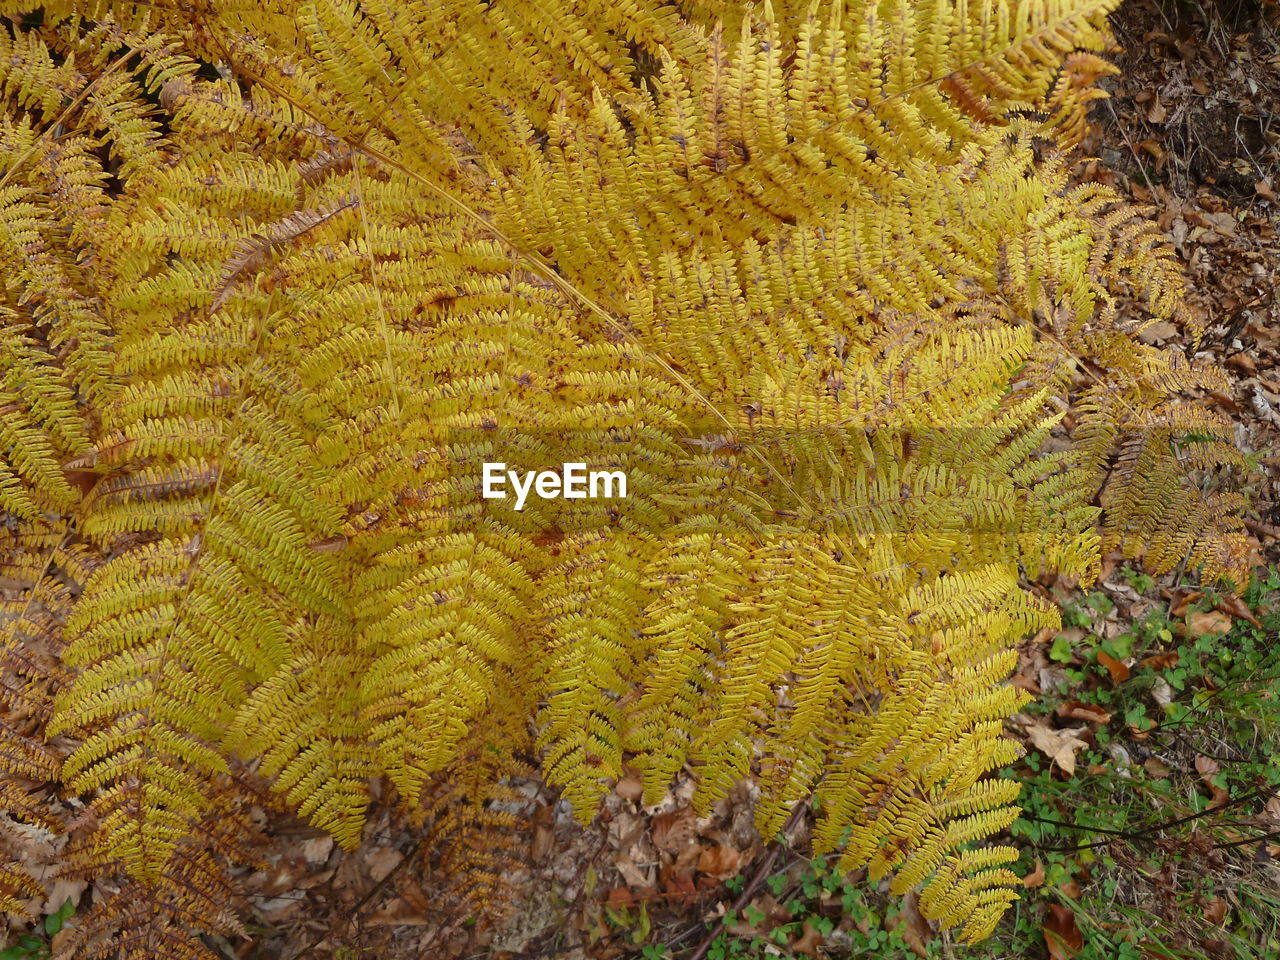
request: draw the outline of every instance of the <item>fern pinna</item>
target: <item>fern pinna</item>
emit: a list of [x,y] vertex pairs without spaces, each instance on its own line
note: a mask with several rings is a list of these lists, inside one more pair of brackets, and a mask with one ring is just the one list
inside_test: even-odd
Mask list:
[[[1015,897],[1010,848],[983,844],[1015,818],[1017,785],[988,776],[1016,754],[1000,727],[1024,696],[1005,684],[1016,639],[1057,619],[1024,585],[1043,569],[1091,577],[1100,551],[1119,548],[1167,570],[1191,552],[1207,577],[1241,577],[1249,558],[1234,495],[1202,491],[1186,474],[1233,463],[1227,425],[1177,396],[1214,376],[1134,338],[1143,323],[1185,316],[1176,266],[1143,212],[1098,185],[1073,186],[1058,152],[1078,136],[1105,62],[1107,0],[811,2],[265,2],[204,7],[106,0],[5,1],[0,57],[0,256],[3,260],[0,488],[4,543],[4,799],[12,818],[40,820],[43,783],[88,803],[67,869],[114,877],[122,892],[77,927],[79,956],[211,956],[195,933],[237,929],[225,864],[253,854],[236,803],[260,782],[347,847],[358,844],[371,781],[384,777],[423,830],[458,839],[449,860],[486,885],[498,869],[482,857],[505,779],[533,754],[585,821],[626,759],[642,769],[650,801],[688,764],[704,811],[744,776],[758,777],[760,829],[775,832],[797,804],[819,800],[814,844],[920,895],[925,915],[980,940]],[[532,470],[566,459],[627,472],[628,500],[509,504],[480,497],[481,464],[500,461]],[[40,887],[16,865],[0,868],[6,909],[21,910]]]

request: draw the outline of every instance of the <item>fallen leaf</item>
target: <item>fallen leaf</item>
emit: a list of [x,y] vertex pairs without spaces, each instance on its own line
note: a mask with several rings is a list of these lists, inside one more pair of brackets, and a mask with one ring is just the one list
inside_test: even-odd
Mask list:
[[678,852],[670,869],[670,876],[678,878],[690,878],[699,863],[702,849],[697,843],[691,842]]
[[1176,325],[1169,321],[1162,320],[1147,324],[1138,331],[1137,335],[1140,340],[1148,345],[1156,345],[1161,344],[1177,335],[1178,329]]
[[1176,666],[1179,661],[1179,655],[1177,651],[1171,651],[1146,657],[1141,660],[1141,665],[1150,669],[1157,670],[1169,668]]
[[1216,609],[1234,618],[1244,619],[1255,627],[1262,627],[1261,622],[1249,608],[1240,597],[1225,597],[1220,599],[1216,605]]
[[663,892],[668,903],[675,904],[688,904],[693,902],[697,895],[697,888],[693,879],[693,870],[689,869],[686,871],[673,874],[664,878],[662,885]]
[[40,911],[43,914],[47,915],[55,912],[63,906],[68,899],[78,903],[81,896],[88,885],[84,880],[65,878],[57,878],[53,882],[49,895]]
[[614,859],[614,865],[623,879],[630,888],[645,889],[652,889],[652,879],[628,856],[619,856]]
[[379,847],[372,850],[365,858],[365,864],[371,879],[376,883],[381,882],[397,867],[404,858],[403,852],[391,847]]
[[1171,776],[1173,771],[1171,766],[1163,761],[1155,757],[1150,757],[1144,762],[1143,767],[1150,776],[1156,779],[1166,779]]
[[1096,705],[1084,703],[1080,701],[1072,700],[1060,704],[1056,711],[1057,716],[1063,719],[1075,719],[1097,724],[1108,724],[1111,718],[1111,714]]
[[1254,184],[1255,191],[1260,198],[1275,202],[1278,198],[1271,184],[1266,180],[1261,180]]
[[1188,630],[1192,635],[1197,637],[1215,634],[1224,634],[1230,631],[1232,624],[1232,618],[1219,610],[1212,611],[1191,613],[1188,618]]
[[629,774],[618,781],[614,788],[614,792],[622,799],[632,801],[639,802],[643,795],[643,783],[640,777],[634,774]]
[[432,923],[435,919],[430,908],[423,910],[402,897],[397,897],[382,905],[368,920],[374,926],[422,926]]
[[1038,860],[1036,860],[1034,870],[1023,879],[1023,884],[1025,888],[1030,889],[1038,888],[1044,884],[1045,880],[1045,870],[1043,864]]
[[820,949],[824,943],[824,937],[808,918],[804,922],[801,936],[791,943],[791,948],[793,952],[816,958],[821,956]]
[[1177,588],[1167,592],[1166,598],[1170,600],[1170,617],[1177,619],[1183,618],[1187,613],[1191,605],[1203,598],[1203,591],[1189,590],[1185,588]]
[[1210,808],[1226,805],[1231,799],[1228,791],[1214,783],[1212,778],[1222,770],[1219,762],[1209,757],[1198,755],[1195,759],[1194,764],[1202,782],[1209,788],[1212,798]]
[[1238,371],[1246,377],[1254,376],[1257,372],[1257,365],[1255,360],[1247,353],[1239,353],[1233,355],[1226,360],[1226,365]]
[[1152,698],[1156,704],[1162,707],[1172,702],[1173,698],[1173,692],[1170,684],[1161,677],[1157,676],[1152,684],[1151,693]]
[[538,806],[531,819],[534,826],[534,833],[530,847],[530,857],[535,863],[540,862],[546,858],[550,852],[554,841],[554,809],[549,803]]
[[1204,915],[1206,920],[1213,925],[1221,925],[1225,919],[1228,909],[1226,901],[1218,897],[1214,897],[1204,906]]
[[914,891],[910,891],[904,896],[902,914],[906,921],[902,931],[903,939],[918,958],[927,958],[927,943],[933,938],[933,930],[929,923],[922,915],[919,908],[919,895]]
[[309,549],[317,553],[324,554],[331,554],[339,552],[347,546],[350,540],[344,535],[340,534],[325,540],[317,541],[308,544]]
[[700,872],[722,879],[736,874],[741,864],[741,856],[740,852],[726,845],[718,845],[710,847],[703,848],[698,859],[697,868]]
[[1164,123],[1167,118],[1167,110],[1160,101],[1158,93],[1152,99],[1151,103],[1147,111],[1147,118],[1150,123]]
[[1221,771],[1221,766],[1219,762],[1213,758],[1201,755],[1197,755],[1194,761],[1194,765],[1198,773],[1202,779],[1210,778]]
[[1238,224],[1234,216],[1229,212],[1205,212],[1203,216],[1208,225],[1222,236],[1235,236]]
[[1113,683],[1119,685],[1128,679],[1130,675],[1130,668],[1104,651],[1098,650],[1096,655],[1098,660],[1107,670]]
[[1048,644],[1056,637],[1059,632],[1056,628],[1047,626],[1038,631],[1031,642],[1034,644]]
[[530,857],[533,862],[538,863],[546,859],[554,845],[554,832],[552,828],[544,824],[538,824],[535,828],[530,847]]
[[326,834],[322,836],[309,839],[301,843],[301,853],[306,862],[313,865],[319,865],[327,860],[334,846],[333,838]]
[[1262,816],[1267,825],[1273,829],[1280,828],[1280,797],[1272,796],[1265,804],[1262,812]]
[[737,923],[725,928],[734,936],[753,936],[767,932],[774,927],[791,919],[791,913],[777,901],[771,893],[753,900],[743,911]]
[[629,907],[635,902],[635,896],[629,887],[615,887],[610,890],[606,897],[605,902],[607,905],[615,909],[621,909]]
[[1046,720],[1042,718],[1035,723],[1027,727],[1027,733],[1033,745],[1044,754],[1068,776],[1074,775],[1076,754],[1088,746],[1086,742],[1076,735],[1084,732],[1085,728],[1073,728],[1055,729],[1049,726]]
[[1083,936],[1076,923],[1073,912],[1069,908],[1059,904],[1050,904],[1043,928],[1046,944],[1051,960],[1069,960],[1082,950],[1084,945]]
[[674,854],[687,847],[696,835],[696,819],[693,810],[687,806],[680,809],[658,814],[653,818],[650,830],[653,842],[660,850]]

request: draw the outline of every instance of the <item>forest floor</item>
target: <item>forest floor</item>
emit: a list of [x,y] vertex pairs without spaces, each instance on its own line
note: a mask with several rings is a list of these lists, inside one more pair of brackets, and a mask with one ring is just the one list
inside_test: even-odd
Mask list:
[[[517,783],[515,836],[524,864],[509,877],[510,909],[501,922],[474,921],[464,913],[442,924],[441,895],[408,827],[384,812],[371,818],[362,847],[345,855],[323,834],[294,819],[271,820],[265,868],[242,877],[255,921],[248,939],[216,944],[229,958],[605,958],[910,957],[969,957],[1104,960],[1280,956],[1280,574],[1280,304],[1274,301],[1280,248],[1280,12],[1242,0],[1233,8],[1134,0],[1116,18],[1122,74],[1103,83],[1113,96],[1097,105],[1077,177],[1101,181],[1153,209],[1188,273],[1191,303],[1209,331],[1193,349],[1227,375],[1226,386],[1208,399],[1233,419],[1248,469],[1235,479],[1257,504],[1249,522],[1266,565],[1238,599],[1219,596],[1171,574],[1156,580],[1108,559],[1100,582],[1088,589],[1049,577],[1034,586],[1064,604],[1064,628],[1026,641],[1014,680],[1037,699],[1008,725],[1028,753],[1007,775],[1022,780],[1025,815],[1006,840],[1020,847],[1026,890],[991,942],[964,948],[929,928],[910,898],[901,903],[858,875],[842,876],[826,861],[804,855],[807,819],[797,819],[781,842],[766,842],[752,827],[750,783],[699,819],[687,804],[693,782],[679,783],[657,807],[640,806],[638,779],[622,780],[591,827],[579,828],[545,785]],[[1149,342],[1189,349],[1184,333],[1163,322],[1144,332]],[[72,885],[55,890],[46,913],[80,891]]]

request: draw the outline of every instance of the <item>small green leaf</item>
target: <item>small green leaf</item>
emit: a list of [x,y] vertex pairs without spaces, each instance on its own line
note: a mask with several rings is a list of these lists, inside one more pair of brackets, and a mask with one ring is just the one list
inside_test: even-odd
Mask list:
[[651,926],[650,918],[647,909],[647,904],[642,902],[640,907],[639,921],[637,927],[632,931],[631,938],[633,943],[638,944],[642,942],[648,938],[650,932]]
[[1051,645],[1049,653],[1049,657],[1054,660],[1064,663],[1070,662],[1072,658],[1072,644],[1068,637],[1060,633],[1054,640]]

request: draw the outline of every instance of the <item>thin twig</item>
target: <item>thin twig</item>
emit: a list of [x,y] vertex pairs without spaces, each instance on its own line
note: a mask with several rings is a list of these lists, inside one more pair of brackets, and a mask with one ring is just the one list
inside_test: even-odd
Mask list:
[[1064,828],[1109,835],[1117,838],[1070,846],[1032,845],[1034,849],[1056,852],[1071,852],[1103,846],[1122,840],[1139,840],[1166,829],[1199,819],[1225,810],[1251,799],[1263,796],[1271,797],[1275,795],[1275,788],[1252,791],[1224,803],[1212,806],[1202,811],[1181,817],[1165,821],[1132,831],[1121,831],[1046,819],[1023,814],[1023,819],[1049,824]]
[[353,905],[342,920],[333,924],[321,935],[314,939],[293,956],[290,960],[300,960],[340,929],[350,926],[362,910],[378,893],[382,891],[407,863],[415,859],[423,843],[421,836],[414,843],[406,855],[380,880]]
[[[759,886],[769,874],[782,849],[782,844],[777,839],[771,843],[767,854],[744,887],[732,908],[733,914],[741,911],[750,901],[751,897]],[[715,924],[688,960],[703,960],[713,944],[720,931],[720,924]],[[798,803],[780,832],[784,836],[799,823],[807,809],[807,803]]]

